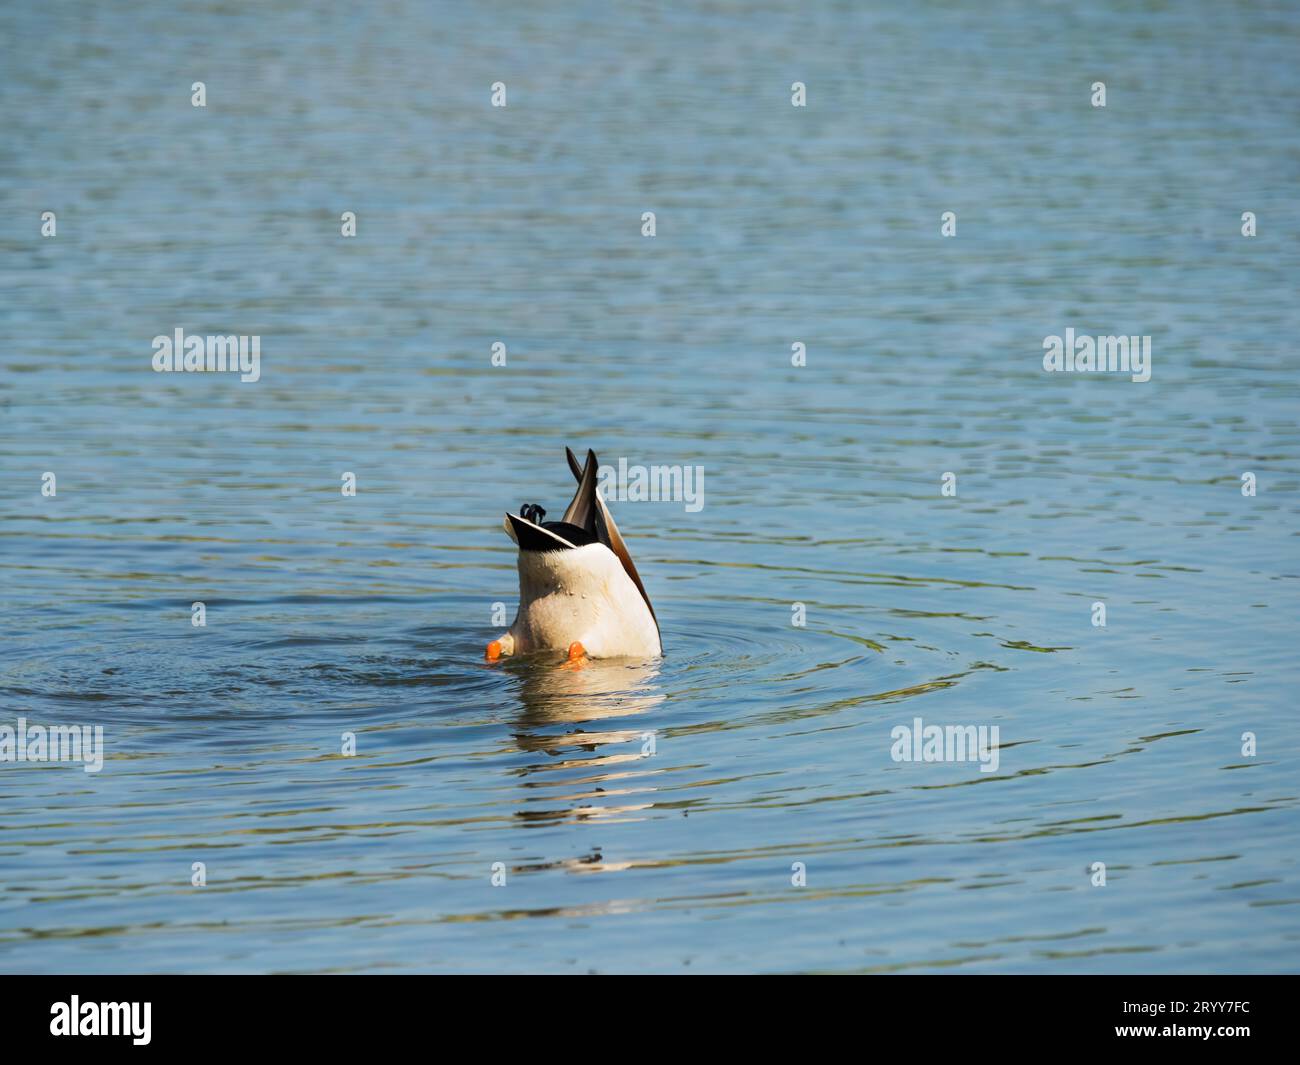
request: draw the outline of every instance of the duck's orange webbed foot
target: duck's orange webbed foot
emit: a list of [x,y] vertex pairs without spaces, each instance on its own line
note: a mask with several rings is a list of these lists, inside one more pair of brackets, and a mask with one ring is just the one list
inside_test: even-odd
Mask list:
[[567,659],[563,667],[571,669],[580,669],[589,665],[585,649],[580,642],[575,641],[568,647]]
[[490,642],[485,649],[485,660],[489,662],[495,662],[504,656],[514,655],[515,649],[515,639],[511,633],[507,632],[497,639]]

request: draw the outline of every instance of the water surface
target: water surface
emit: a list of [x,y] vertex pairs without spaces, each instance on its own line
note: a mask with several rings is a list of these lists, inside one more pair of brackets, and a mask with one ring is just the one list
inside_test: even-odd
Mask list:
[[[0,765],[0,969],[8,971],[1261,971],[1295,970],[1300,936],[1297,709],[1297,226],[1300,19],[1291,5],[910,5],[527,6],[398,3],[323,12],[269,5],[136,3],[130,11],[59,4],[0,12],[0,381],[3,597],[0,720],[103,725],[108,758],[98,775],[67,765]],[[483,663],[495,603],[515,609],[514,553],[499,520],[525,501],[560,510],[572,490],[564,445],[634,462],[703,466],[706,504],[613,503],[663,626],[665,659],[562,672],[545,662]],[[1042,338],[1065,330],[1153,336],[1152,380],[1043,373]],[[151,372],[151,338],[175,330],[262,336],[262,380]],[[890,730],[914,721],[999,727],[999,767],[894,762]],[[39,238],[43,210],[57,212],[58,237]],[[358,236],[339,236],[342,211],[357,212]],[[492,82],[507,83],[508,107],[489,106]],[[808,107],[790,106],[791,82],[808,85]]]

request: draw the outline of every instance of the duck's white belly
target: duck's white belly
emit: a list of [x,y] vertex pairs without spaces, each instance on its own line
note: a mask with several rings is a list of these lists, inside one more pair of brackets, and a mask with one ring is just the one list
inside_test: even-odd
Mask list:
[[519,552],[520,608],[510,631],[516,653],[547,649],[567,650],[573,642],[581,643],[589,658],[625,657],[652,658],[662,654],[658,628],[642,596],[614,554],[602,544],[590,544],[578,548],[548,552]]

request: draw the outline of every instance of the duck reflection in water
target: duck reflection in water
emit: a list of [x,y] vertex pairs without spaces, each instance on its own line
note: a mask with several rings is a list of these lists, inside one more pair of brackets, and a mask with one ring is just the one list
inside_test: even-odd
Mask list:
[[[580,669],[557,668],[550,660],[529,661],[526,655],[505,667],[520,680],[519,728],[513,733],[518,750],[546,756],[515,771],[527,793],[518,817],[530,823],[627,820],[637,819],[654,806],[644,798],[655,790],[648,780],[663,769],[654,758],[656,743],[652,714],[666,699],[657,684],[659,665],[657,661],[603,660],[585,662]],[[603,723],[636,718],[621,728],[599,727]],[[590,858],[576,863],[591,869]]]

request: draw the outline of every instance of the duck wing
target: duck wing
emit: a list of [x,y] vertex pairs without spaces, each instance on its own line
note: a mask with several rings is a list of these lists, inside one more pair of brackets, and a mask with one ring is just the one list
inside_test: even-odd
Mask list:
[[620,561],[625,571],[642,596],[658,629],[657,617],[625,543],[601,495],[595,488],[598,462],[593,450],[589,449],[585,465],[580,465],[572,450],[566,447],[566,455],[570,469],[579,483],[579,490],[564,519],[570,521],[570,512],[585,517],[585,511],[574,511],[589,485],[589,496],[595,508],[594,517],[598,517],[597,529],[606,535],[602,538]]

